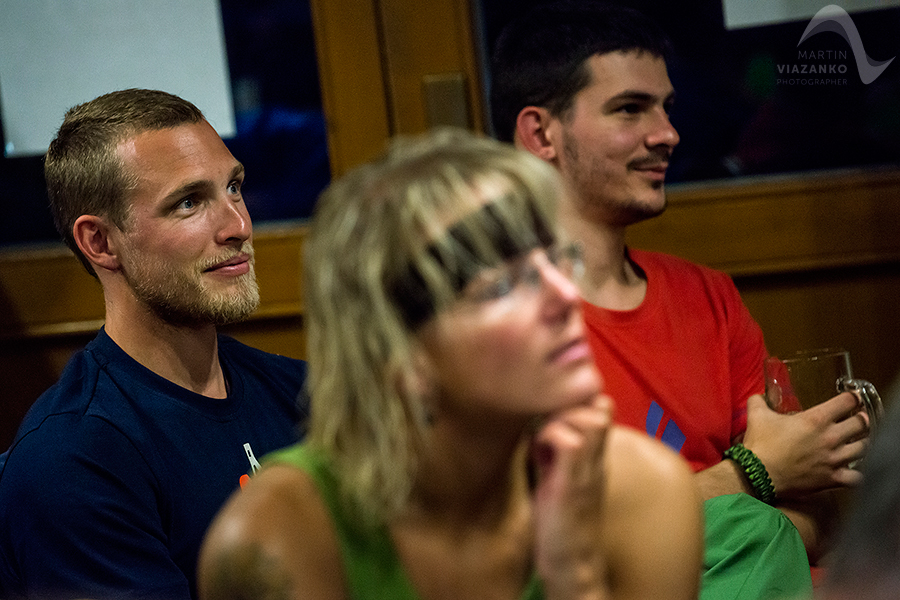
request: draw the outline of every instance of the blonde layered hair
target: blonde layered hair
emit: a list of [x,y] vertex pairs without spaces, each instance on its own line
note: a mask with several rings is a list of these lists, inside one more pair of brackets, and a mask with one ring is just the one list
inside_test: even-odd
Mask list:
[[465,281],[484,265],[496,264],[516,251],[549,244],[555,227],[555,204],[562,187],[555,171],[544,162],[511,146],[463,132],[447,130],[416,138],[398,139],[380,160],[358,168],[331,184],[318,203],[304,257],[311,412],[307,442],[326,454],[333,467],[347,508],[365,524],[383,523],[405,506],[415,472],[417,454],[428,441],[428,416],[415,365],[415,331],[433,315],[455,301]]

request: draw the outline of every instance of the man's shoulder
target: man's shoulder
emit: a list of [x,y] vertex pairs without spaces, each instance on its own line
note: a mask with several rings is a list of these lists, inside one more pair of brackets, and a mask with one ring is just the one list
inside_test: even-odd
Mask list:
[[297,373],[305,377],[307,365],[305,361],[283,355],[271,353],[245,344],[225,334],[219,334],[218,339],[220,356],[237,364],[260,365],[270,368],[275,368],[290,372]]
[[244,384],[244,393],[263,394],[271,399],[286,399],[293,407],[307,378],[307,366],[306,361],[267,352],[244,344],[228,336],[219,334],[219,358],[231,377],[239,377]]
[[644,270],[656,270],[660,269],[694,276],[700,278],[706,278],[730,280],[730,276],[719,270],[673,255],[660,252],[628,248],[628,252],[631,259]]
[[86,490],[84,478],[74,474],[80,469],[89,471],[110,457],[123,461],[125,456],[132,457],[130,438],[125,430],[106,416],[103,409],[95,407],[95,399],[104,395],[91,392],[86,393],[61,381],[43,394],[35,403],[23,421],[12,443],[0,459],[0,506],[4,511],[10,497],[48,499],[65,482],[65,487],[71,491],[73,484],[81,490]]
[[34,402],[25,420],[42,420],[51,414],[72,413],[83,414],[88,411],[96,396],[98,379],[106,359],[97,350],[101,345],[96,338],[84,348],[75,352],[66,364],[59,379]]
[[[102,332],[94,340],[71,356],[58,380],[35,400],[19,427],[10,452],[26,437],[35,438],[36,432],[40,432],[41,445],[45,443],[54,447],[78,439],[85,427],[108,427],[108,419],[104,417],[108,408],[123,404],[118,400],[122,396],[120,386],[103,375],[109,362],[117,359],[107,351],[106,345],[110,340]],[[96,436],[96,430],[92,430],[84,435]]]
[[685,294],[698,293],[704,290],[716,296],[727,296],[734,299],[738,294],[737,289],[731,277],[727,273],[673,255],[652,251],[629,249],[629,257],[645,274],[648,281],[661,281],[664,287]]

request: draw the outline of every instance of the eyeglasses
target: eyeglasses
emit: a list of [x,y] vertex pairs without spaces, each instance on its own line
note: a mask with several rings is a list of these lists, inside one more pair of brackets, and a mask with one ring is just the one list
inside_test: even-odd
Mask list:
[[[432,243],[426,249],[426,253],[447,274],[447,282],[456,294],[464,296],[464,290],[478,288],[473,283],[476,278],[486,283],[485,288],[494,288],[494,292],[486,292],[484,298],[507,296],[528,273],[512,273],[523,268],[514,265],[539,252],[560,269],[569,269],[564,255],[572,252],[555,250],[552,227],[535,207],[529,207],[524,216],[525,222],[516,221],[515,226],[502,215],[498,207],[502,202],[498,200],[488,204],[447,229],[444,240]],[[391,294],[407,326],[414,329],[434,315],[438,307],[424,275],[412,261],[397,277],[389,283]],[[486,243],[495,250],[501,262],[492,266],[477,264],[477,259]],[[533,264],[531,278],[537,284],[541,279],[540,272]],[[498,285],[492,286],[489,281],[493,281]]]
[[542,268],[547,264],[572,281],[578,282],[584,272],[581,247],[577,242],[560,246],[555,244],[545,248],[537,248],[531,252],[507,261],[495,267],[487,267],[481,270],[471,279],[462,292],[462,298],[475,302],[486,302],[510,296],[515,290],[525,288],[540,289],[543,282]]

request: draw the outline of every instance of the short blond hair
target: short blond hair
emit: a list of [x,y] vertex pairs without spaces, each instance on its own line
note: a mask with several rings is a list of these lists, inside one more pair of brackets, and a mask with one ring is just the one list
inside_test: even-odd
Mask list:
[[89,273],[96,276],[93,267],[75,243],[73,229],[76,219],[85,214],[108,217],[117,227],[124,228],[131,208],[126,196],[134,186],[136,175],[125,168],[117,152],[117,146],[121,141],[145,131],[154,131],[204,121],[203,114],[195,105],[175,95],[160,90],[126,89],[108,93],[69,109],[45,156],[45,176],[51,209],[58,232]]

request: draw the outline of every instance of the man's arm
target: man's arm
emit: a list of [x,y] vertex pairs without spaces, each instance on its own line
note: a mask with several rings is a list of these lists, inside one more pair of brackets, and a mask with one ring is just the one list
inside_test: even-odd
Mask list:
[[128,439],[103,420],[95,418],[71,418],[68,414],[46,418],[40,428],[21,439],[10,453],[0,483],[0,509],[4,526],[2,542],[4,589],[31,597],[63,593],[67,596],[104,597],[117,594],[142,592],[161,598],[190,598],[190,583],[170,554],[160,512],[161,498],[143,459]]
[[[855,411],[858,407],[858,401],[851,393],[844,393],[812,409],[789,415],[779,414],[769,408],[762,396],[756,395],[748,399],[748,424],[742,443],[759,457],[771,477],[777,496],[787,499],[797,499],[818,491],[859,484],[862,474],[847,465],[863,456],[867,443],[867,421],[864,415]],[[698,480],[704,499],[730,493],[753,492],[741,469],[732,461],[724,461],[698,473]]]
[[[732,435],[758,456],[772,479],[777,497],[777,505],[798,529],[812,561],[818,555],[834,523],[834,500],[821,490],[857,484],[861,474],[846,467],[852,456],[861,457],[867,442],[859,438],[866,435],[865,416],[855,416],[857,401],[848,394],[836,397],[812,410],[790,415],[779,414],[769,408],[760,392],[764,380],[762,364],[767,353],[761,329],[751,316],[735,287],[729,282],[722,297],[729,310],[729,356],[735,414],[741,414],[746,405],[746,426],[738,421]],[[732,460],[726,459],[697,474],[696,478],[704,499],[741,492],[755,495],[744,473]]]
[[[844,393],[808,410],[788,415],[779,414],[769,408],[761,396],[752,396],[747,403],[747,429],[743,437],[743,444],[758,456],[771,477],[778,501],[777,505],[797,527],[813,562],[823,551],[836,517],[836,503],[827,490],[859,484],[862,474],[847,465],[864,455],[867,444],[867,419],[858,409],[858,399],[850,393]],[[743,492],[753,495],[753,491],[741,469],[731,460],[724,461],[697,474],[698,484],[705,499],[725,494]]]
[[[807,551],[811,565],[815,564],[826,550],[836,523],[837,514],[834,499],[830,493],[826,491],[808,495],[806,498],[783,501],[779,500],[776,505],[791,521],[797,529]],[[701,496],[704,500],[720,496],[742,492],[752,496],[755,495],[745,476],[735,462],[726,459],[714,466],[699,472],[695,476]]]
[[731,460],[725,459],[713,466],[696,473],[695,477],[702,500],[707,500],[719,496],[741,492],[754,495],[753,490],[739,466]]
[[780,502],[777,506],[792,522],[800,534],[807,552],[810,564],[816,565],[819,561],[832,547],[840,514],[840,503],[835,489],[814,494],[802,499]]

